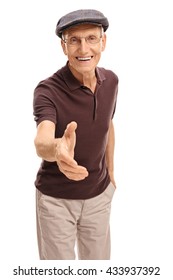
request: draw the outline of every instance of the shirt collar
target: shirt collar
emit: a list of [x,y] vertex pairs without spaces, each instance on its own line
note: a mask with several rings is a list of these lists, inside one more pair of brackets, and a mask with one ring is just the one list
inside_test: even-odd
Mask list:
[[[76,89],[81,87],[81,83],[76,79],[70,70],[68,66],[68,61],[64,67],[63,66],[63,70],[62,74],[67,85],[72,91]],[[97,67],[96,68],[96,73],[97,79],[97,83],[100,85],[106,78],[101,68]]]

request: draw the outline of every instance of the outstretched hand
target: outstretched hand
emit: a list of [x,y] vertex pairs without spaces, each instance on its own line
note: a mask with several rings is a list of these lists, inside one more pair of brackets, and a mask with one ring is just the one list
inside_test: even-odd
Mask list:
[[82,166],[78,165],[78,164],[74,159],[74,151],[76,143],[76,132],[77,124],[76,122],[72,122],[67,125],[67,126],[63,136],[59,141],[56,148],[56,155],[57,163],[61,172],[68,178],[72,180],[76,180],[77,181],[85,179],[88,175],[88,172],[86,168]]

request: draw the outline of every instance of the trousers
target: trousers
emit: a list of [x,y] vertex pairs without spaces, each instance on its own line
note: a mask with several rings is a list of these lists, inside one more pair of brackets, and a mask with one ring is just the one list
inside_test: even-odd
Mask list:
[[36,203],[37,225],[37,235],[39,254],[41,260],[76,260],[76,254],[79,260],[109,260],[111,253],[110,226],[110,221],[111,203],[115,189],[115,188],[111,182],[104,192],[97,196],[90,199],[82,200],[64,199],[51,197],[43,194],[36,188]]

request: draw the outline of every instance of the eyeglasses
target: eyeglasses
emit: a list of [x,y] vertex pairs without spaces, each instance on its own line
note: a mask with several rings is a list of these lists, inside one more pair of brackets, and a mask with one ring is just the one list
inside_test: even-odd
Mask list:
[[82,38],[85,39],[85,42],[90,45],[96,44],[100,42],[100,40],[102,37],[102,35],[99,36],[99,37],[95,35],[91,35],[84,37],[80,37],[74,36],[67,38],[63,38],[62,40],[66,43],[70,45],[79,45],[81,44],[81,40]]

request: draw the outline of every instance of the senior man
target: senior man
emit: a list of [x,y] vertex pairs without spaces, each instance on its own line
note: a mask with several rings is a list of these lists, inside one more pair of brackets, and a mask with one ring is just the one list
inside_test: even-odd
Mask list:
[[61,17],[56,26],[56,34],[61,40],[61,45],[64,53],[67,57],[67,64],[48,78],[40,82],[35,89],[33,103],[35,120],[37,124],[37,131],[35,139],[35,144],[37,155],[43,159],[37,174],[35,184],[36,188],[37,226],[38,243],[40,259],[45,260],[72,260],[76,258],[75,251],[75,244],[77,244],[78,260],[110,260],[110,212],[112,199],[116,186],[114,176],[114,129],[112,120],[115,112],[118,88],[118,78],[114,72],[97,66],[106,45],[106,31],[109,25],[108,19],[100,11],[89,9],[72,11]]

